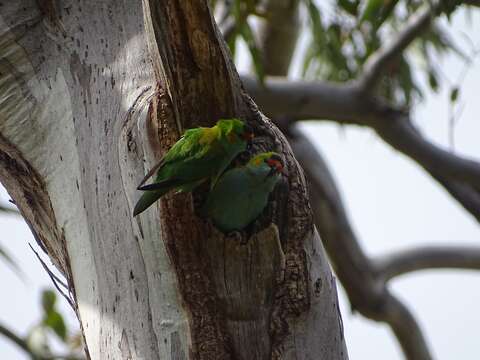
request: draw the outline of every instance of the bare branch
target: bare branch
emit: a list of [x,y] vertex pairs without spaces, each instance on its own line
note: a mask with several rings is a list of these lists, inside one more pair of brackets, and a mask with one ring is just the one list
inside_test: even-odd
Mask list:
[[480,165],[478,162],[460,157],[442,149],[425,139],[413,125],[407,117],[394,117],[393,118],[375,122],[371,125],[382,139],[394,148],[409,157],[425,169],[435,179],[471,214],[480,222]]
[[[77,308],[76,304],[74,300],[71,296],[72,292],[71,291],[71,287],[55,275],[38,253],[29,242],[29,247],[34,253],[44,269],[47,273],[52,281],[52,282],[59,293],[64,297],[67,302],[71,307],[73,311],[77,313]],[[63,289],[58,286],[61,285]],[[67,292],[66,294],[65,289]]]
[[299,0],[268,0],[263,2],[265,15],[267,15],[265,19],[260,19],[259,24],[258,35],[260,46],[262,51],[265,73],[269,75],[286,75],[288,71],[297,41],[300,28],[299,19]]
[[420,328],[415,319],[406,306],[391,293],[385,285],[384,279],[377,273],[371,262],[363,252],[346,214],[341,197],[331,174],[323,158],[315,149],[314,145],[302,134],[294,129],[290,129],[289,134],[292,147],[297,158],[304,168],[307,176],[311,183],[310,194],[316,225],[338,276],[347,293],[353,308],[369,318],[387,323],[395,334],[408,360],[426,360],[432,358]]
[[450,246],[446,247],[434,246],[426,246],[394,253],[388,256],[382,257],[374,261],[377,271],[387,280],[397,276],[416,271],[431,269],[444,269],[449,268],[453,269],[476,270],[480,270],[480,248],[471,246]]
[[380,100],[362,92],[360,88],[353,84],[338,85],[317,81],[313,82],[301,81],[290,82],[284,78],[268,78],[262,88],[255,80],[244,76],[243,81],[248,91],[266,114],[273,118],[285,118],[290,120],[325,119],[345,124],[353,124],[367,126],[374,129],[383,140],[397,150],[409,157],[425,169],[468,211],[480,222],[480,164],[476,161],[455,155],[428,141],[412,124],[407,113],[389,106]]
[[478,7],[480,7],[480,0],[465,0],[462,2],[466,5]]
[[347,123],[355,123],[364,118],[368,105],[362,98],[358,87],[353,84],[337,84],[319,81],[291,81],[284,77],[267,77],[263,85],[251,76],[242,76],[242,81],[247,90],[265,114],[273,118],[284,117],[294,120],[329,119]]
[[435,177],[439,183],[441,183],[448,192],[470,213],[475,217],[478,222],[480,222],[480,192],[474,189],[469,185],[449,180],[437,175]]
[[321,155],[315,151],[315,147],[305,136],[294,129],[290,123],[295,120],[320,119],[330,119],[340,123],[363,125],[373,128],[385,141],[417,162],[441,183],[464,207],[475,215],[480,201],[480,194],[476,185],[480,179],[479,164],[471,160],[460,158],[428,142],[411,124],[407,112],[394,108],[371,96],[371,91],[381,74],[430,23],[439,3],[427,8],[414,15],[395,41],[383,47],[367,62],[364,75],[357,81],[341,85],[322,82],[289,81],[281,78],[268,78],[263,86],[250,77],[243,77],[244,85],[264,112],[275,119],[288,136],[296,157],[304,168],[311,183],[310,194],[316,225],[337,274],[346,291],[353,309],[374,320],[387,323],[395,334],[408,360],[420,360],[432,358],[422,332],[413,315],[406,306],[389,291],[386,282],[390,277],[388,263],[373,262],[364,253],[350,224],[334,180]]
[[468,183],[472,186],[480,188],[480,164],[473,160],[462,158],[441,148],[426,140],[413,125],[408,117],[400,117],[376,122],[373,126],[381,138],[393,147],[411,158],[432,173]]
[[413,15],[411,17],[403,29],[397,35],[393,41],[387,41],[372,55],[366,61],[363,74],[360,80],[360,87],[366,91],[372,91],[376,83],[381,79],[381,75],[391,63],[395,61],[412,42],[424,31],[429,27],[432,19],[439,7],[439,2],[435,2],[431,5],[428,5],[423,8]]

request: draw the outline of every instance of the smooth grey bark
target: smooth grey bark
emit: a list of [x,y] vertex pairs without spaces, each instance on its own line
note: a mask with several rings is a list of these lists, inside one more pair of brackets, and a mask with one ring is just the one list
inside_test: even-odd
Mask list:
[[258,34],[261,51],[263,55],[263,65],[265,73],[271,76],[280,76],[288,74],[289,67],[293,56],[300,30],[299,7],[300,0],[263,0],[264,11],[267,15],[267,19],[260,19],[259,24]]
[[[306,199],[304,179],[283,137],[259,112],[240,87],[240,83],[203,1],[140,2],[24,0],[4,3],[0,11],[0,178],[31,228],[36,239],[68,281],[71,297],[81,324],[90,359],[262,359],[346,358],[335,288],[325,255],[312,225],[312,217]],[[287,215],[282,212],[279,192],[272,203],[273,212],[278,215],[274,223],[245,242],[227,238],[195,217],[192,196],[171,196],[136,219],[130,215],[138,195],[135,189],[142,177],[184,128],[213,123],[219,116],[244,116],[260,130],[256,147],[271,146],[284,154],[289,172]],[[220,243],[232,250],[228,253],[216,254]]]

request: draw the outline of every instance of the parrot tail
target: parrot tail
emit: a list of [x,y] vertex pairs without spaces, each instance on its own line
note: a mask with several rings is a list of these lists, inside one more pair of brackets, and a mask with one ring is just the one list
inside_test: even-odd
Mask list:
[[140,198],[136,204],[133,212],[133,216],[137,216],[149,207],[155,202],[162,196],[168,192],[171,188],[167,188],[169,189],[165,189],[153,191],[146,191]]
[[170,180],[143,186],[139,187],[139,190],[145,191],[136,204],[134,209],[133,216],[136,216],[145,210],[161,197],[171,190],[176,189],[178,193],[190,192],[204,181],[203,179],[188,183],[182,184],[179,180]]

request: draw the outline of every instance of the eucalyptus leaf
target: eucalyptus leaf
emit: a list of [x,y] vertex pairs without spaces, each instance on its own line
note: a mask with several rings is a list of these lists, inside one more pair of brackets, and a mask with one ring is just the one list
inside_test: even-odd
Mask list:
[[453,103],[457,102],[459,94],[459,88],[457,87],[453,87],[450,91],[450,99],[451,103]]
[[43,324],[47,327],[54,331],[54,332],[58,337],[64,341],[66,341],[67,337],[67,329],[63,318],[61,314],[54,310],[52,310],[46,314],[46,316],[43,320]]
[[246,43],[250,52],[255,71],[257,76],[261,83],[264,83],[265,73],[263,63],[262,55],[260,50],[257,45],[254,37],[253,32],[247,21],[243,26],[240,31],[242,37]]
[[55,291],[47,289],[49,290],[45,290],[42,292],[41,301],[44,312],[47,314],[52,311],[54,311],[56,300],[56,296]]

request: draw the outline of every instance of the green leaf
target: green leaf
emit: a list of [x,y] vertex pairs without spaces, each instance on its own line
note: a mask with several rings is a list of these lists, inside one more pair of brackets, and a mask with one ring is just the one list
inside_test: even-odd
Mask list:
[[234,0],[233,6],[231,6],[232,13],[233,15],[237,20],[241,18],[241,1],[239,0]]
[[237,34],[235,33],[227,39],[227,44],[229,48],[233,59],[235,59],[236,51]]
[[398,0],[368,0],[361,17],[360,22],[368,21],[373,26],[373,30],[375,31],[382,26],[383,23],[389,18],[398,2]]
[[446,54],[450,51],[454,53],[459,56],[462,60],[466,61],[470,60],[469,56],[455,43],[448,31],[439,25],[438,24],[434,24],[429,31],[422,36],[426,42],[430,43],[440,55]]
[[311,68],[312,68],[315,61],[315,58],[317,54],[316,47],[315,45],[312,41],[307,48],[305,53],[304,56],[302,72],[302,76],[305,77],[309,76],[311,72]]
[[312,26],[312,33],[314,40],[319,48],[324,42],[324,36],[325,30],[321,18],[321,13],[312,0],[307,0],[307,6],[310,19]]
[[262,84],[265,77],[265,73],[263,65],[263,61],[261,52],[257,45],[254,37],[253,32],[248,22],[245,22],[244,26],[240,29],[240,33],[247,45],[251,55],[256,75]]
[[56,301],[56,294],[51,290],[45,290],[42,292],[42,296],[41,300],[44,311],[47,314],[55,310],[54,309]]
[[431,88],[434,92],[437,92],[439,87],[439,84],[436,73],[432,70],[431,69],[428,73],[428,78],[429,84]]
[[415,95],[422,97],[420,89],[414,81],[411,70],[410,64],[405,56],[400,59],[398,76],[397,80],[399,85],[398,90],[403,97],[403,99],[397,99],[397,102],[404,103],[401,105],[409,105],[413,99]]
[[450,94],[450,99],[451,103],[455,103],[458,99],[459,93],[459,88],[457,87],[455,87],[451,89]]
[[51,329],[52,329],[57,336],[64,341],[66,341],[67,337],[67,329],[63,318],[61,314],[54,310],[53,310],[49,312],[48,313],[46,317],[45,317],[42,324]]
[[358,7],[359,3],[358,1],[346,0],[337,0],[337,3],[339,7],[340,7],[348,13],[356,17],[358,12]]
[[379,14],[383,5],[384,5],[384,0],[367,0],[367,2],[362,13],[360,20],[361,22],[365,21],[369,21],[372,25],[375,20],[375,19]]

